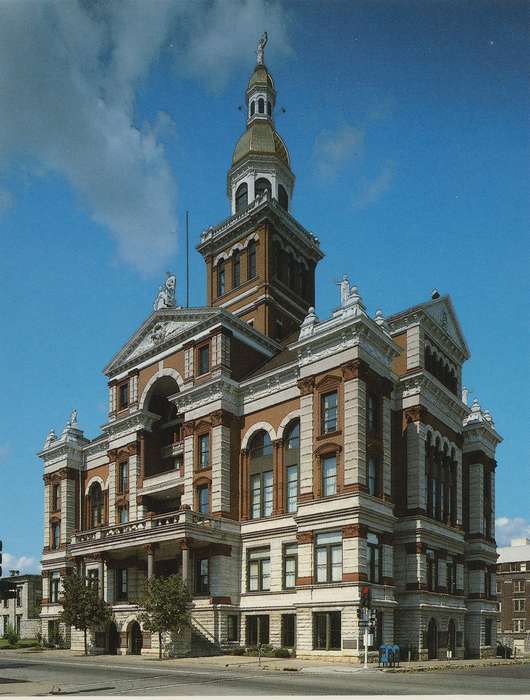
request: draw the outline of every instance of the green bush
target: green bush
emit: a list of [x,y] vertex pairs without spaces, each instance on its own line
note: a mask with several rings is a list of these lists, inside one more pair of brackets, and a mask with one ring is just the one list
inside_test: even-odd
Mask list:
[[289,649],[282,647],[275,649],[273,653],[274,657],[279,658],[290,658],[290,653]]
[[19,636],[16,631],[12,625],[7,625],[4,632],[4,639],[6,639],[10,645],[16,645],[19,640]]
[[256,647],[247,647],[245,650],[245,655],[248,656],[258,656],[258,651]]
[[227,651],[228,654],[236,656],[241,656],[245,655],[245,649],[242,647],[236,647]]

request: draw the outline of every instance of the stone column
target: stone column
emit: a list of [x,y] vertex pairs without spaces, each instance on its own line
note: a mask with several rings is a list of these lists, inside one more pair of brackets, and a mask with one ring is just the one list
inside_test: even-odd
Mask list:
[[419,509],[426,510],[427,505],[426,492],[425,461],[425,426],[418,420],[411,420],[407,425],[406,434],[407,456],[407,508],[411,510]]
[[231,463],[232,459],[231,448],[231,428],[232,416],[226,411],[216,411],[212,416],[211,445],[212,489],[212,513],[218,515],[225,516],[231,513]]
[[342,365],[342,373],[344,381],[344,427],[344,486],[353,485],[366,487],[367,483],[366,466],[366,389],[364,364],[358,359]]
[[184,455],[184,492],[181,501],[181,505],[188,505],[193,509],[193,484],[194,462],[194,425],[193,421],[184,422],[183,429]]
[[188,543],[184,539],[181,543],[182,561],[182,578],[186,586],[190,588],[189,580],[190,578],[190,552]]
[[147,578],[149,579],[153,578],[154,574],[154,552],[155,548],[153,544],[146,544],[145,549],[147,556]]
[[309,377],[299,381],[298,386],[300,391],[300,487],[299,500],[303,502],[305,500],[312,500],[313,496],[313,434],[314,430],[313,399],[314,377]]
[[240,455],[240,514],[241,520],[248,520],[250,516],[249,497],[249,453],[248,449],[242,449]]

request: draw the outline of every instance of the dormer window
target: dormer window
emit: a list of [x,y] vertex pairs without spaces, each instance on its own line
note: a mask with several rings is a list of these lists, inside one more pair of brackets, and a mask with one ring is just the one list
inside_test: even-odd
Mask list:
[[209,350],[209,344],[203,344],[198,350],[198,375],[200,376],[209,372],[210,367]]
[[265,110],[265,103],[263,98],[259,98],[258,103],[258,111],[260,114],[264,114]]
[[242,183],[237,189],[235,197],[235,208],[236,212],[240,211],[244,209],[248,206],[248,186],[246,183]]
[[128,381],[119,385],[118,392],[118,408],[119,410],[127,408],[129,404],[129,385]]
[[255,113],[255,101],[252,101],[250,105],[250,114],[252,117]]
[[269,117],[272,115],[272,106],[270,101],[267,101],[267,113]]

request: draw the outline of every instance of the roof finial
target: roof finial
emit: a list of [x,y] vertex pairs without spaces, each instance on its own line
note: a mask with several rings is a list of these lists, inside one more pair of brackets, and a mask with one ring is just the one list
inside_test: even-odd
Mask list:
[[260,38],[257,45],[256,56],[257,54],[257,65],[264,65],[264,50],[266,45],[268,41],[268,36],[266,30]]

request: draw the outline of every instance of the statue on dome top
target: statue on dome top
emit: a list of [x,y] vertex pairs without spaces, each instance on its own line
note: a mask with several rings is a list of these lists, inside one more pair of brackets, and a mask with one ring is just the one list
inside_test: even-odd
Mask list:
[[176,286],[176,277],[168,271],[166,274],[167,278],[164,285],[161,285],[154,303],[153,307],[155,311],[164,308],[171,308],[176,306],[176,298],[175,294]]
[[268,36],[266,30],[260,38],[257,45],[257,49],[256,53],[257,57],[257,65],[264,65],[264,50],[266,45],[268,41]]

